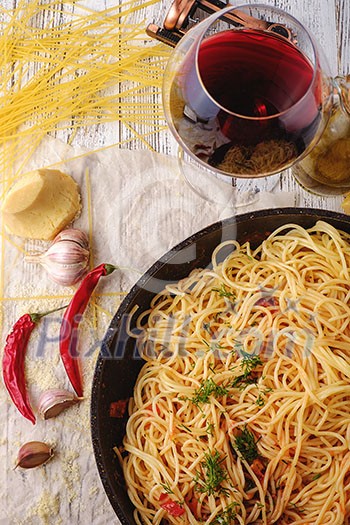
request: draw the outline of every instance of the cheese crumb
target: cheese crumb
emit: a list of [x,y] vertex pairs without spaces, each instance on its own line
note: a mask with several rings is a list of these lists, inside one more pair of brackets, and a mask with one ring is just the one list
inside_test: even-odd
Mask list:
[[60,500],[59,495],[54,496],[48,491],[44,491],[41,496],[36,505],[31,508],[27,519],[34,517],[39,517],[44,525],[50,525],[52,522],[52,518],[59,516],[60,504]]

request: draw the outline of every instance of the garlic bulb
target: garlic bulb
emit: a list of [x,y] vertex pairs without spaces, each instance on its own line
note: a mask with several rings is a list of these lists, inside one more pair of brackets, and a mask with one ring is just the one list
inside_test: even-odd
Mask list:
[[82,247],[86,249],[89,249],[89,243],[87,235],[81,230],[74,228],[69,228],[71,229],[67,229],[63,230],[54,238],[53,243],[65,240],[71,240],[77,243]]
[[19,467],[24,468],[34,468],[43,464],[53,457],[53,450],[46,443],[35,441],[24,443],[20,449],[18,453],[17,462],[15,468]]
[[37,254],[30,254],[25,257],[26,261],[30,262],[39,263],[45,268],[53,281],[64,286],[70,286],[77,282],[87,273],[89,261],[89,246],[88,239],[85,233],[77,229],[68,229],[62,231],[56,236],[51,245],[45,253]]
[[38,411],[43,419],[48,419],[56,416],[64,410],[69,407],[79,402],[83,398],[78,398],[72,393],[66,390],[58,389],[50,389],[50,390],[43,392],[40,396],[38,404]]

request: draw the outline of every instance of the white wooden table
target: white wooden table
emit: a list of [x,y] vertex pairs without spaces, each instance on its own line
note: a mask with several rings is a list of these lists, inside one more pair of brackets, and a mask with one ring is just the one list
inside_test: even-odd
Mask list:
[[[26,494],[15,494],[13,488],[6,487],[6,475],[1,484],[0,503],[0,525],[15,525],[19,524],[36,525],[46,524],[51,525],[101,525],[119,523],[108,502],[98,478],[98,474],[91,451],[91,455],[83,477],[91,476],[96,482],[90,494],[81,499],[81,505],[78,497],[57,504],[57,500],[50,498],[50,469],[37,476],[46,476],[47,488],[47,505],[53,508],[46,512],[44,506],[34,507],[34,511],[26,518],[19,509],[17,514],[12,503],[11,515],[7,515],[8,499],[22,501],[26,498]],[[350,0],[265,0],[266,4],[275,5],[286,10],[298,18],[315,35],[328,59],[333,75],[350,73]],[[116,122],[112,124],[102,124],[80,131],[75,138],[75,144],[94,150],[98,147],[114,144],[124,139],[126,131]],[[275,192],[294,192],[298,197],[295,205],[341,211],[342,197],[319,197],[306,192],[295,182],[290,173],[283,173]],[[148,142],[155,151],[172,155],[177,155],[177,143],[168,130],[148,137]],[[170,5],[170,0],[162,0],[157,4],[146,8],[135,17],[134,23],[141,21],[161,23]],[[81,4],[88,5],[93,9],[100,10],[114,6],[119,0],[81,0]],[[73,458],[69,474],[66,467],[62,472],[62,491],[67,489],[67,475],[71,476],[72,484],[80,482],[75,475]],[[1,0],[7,8],[14,8],[21,0]],[[141,140],[132,142],[132,148],[147,148]],[[7,437],[19,442],[24,437],[17,434]],[[254,180],[251,184],[260,185],[264,191],[264,183]],[[26,500],[29,509],[34,502]],[[64,133],[60,133],[58,138],[65,139]],[[57,473],[58,478],[55,483],[61,482]],[[35,475],[31,482],[35,484]],[[55,518],[52,510],[58,514]],[[78,492],[80,487],[73,487]],[[4,447],[5,451],[7,447],[6,441]]]

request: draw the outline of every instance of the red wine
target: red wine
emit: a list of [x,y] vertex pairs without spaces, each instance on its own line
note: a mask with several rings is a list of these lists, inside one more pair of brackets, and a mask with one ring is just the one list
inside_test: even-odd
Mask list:
[[312,82],[313,74],[313,69],[310,63],[297,47],[288,40],[273,33],[256,30],[250,30],[232,31],[228,30],[212,36],[204,40],[200,47],[198,57],[199,74],[207,91],[219,104],[229,111],[243,116],[256,117],[261,117],[274,115],[290,108],[304,96]]
[[[321,108],[320,77],[304,54],[288,40],[274,33],[260,30],[243,29],[224,31],[204,39],[199,47],[198,58],[198,71],[186,63],[178,76],[173,93],[173,101],[183,99],[183,117],[186,123],[177,120],[175,127],[186,146],[199,157],[226,171],[227,161],[223,169],[221,165],[226,154],[231,151],[239,164],[255,155],[258,146],[258,156],[266,155],[270,147],[281,168],[289,164],[304,151],[314,137],[319,125]],[[276,170],[279,166],[268,166],[266,170],[261,164],[255,172]],[[237,162],[232,172],[237,172]]]

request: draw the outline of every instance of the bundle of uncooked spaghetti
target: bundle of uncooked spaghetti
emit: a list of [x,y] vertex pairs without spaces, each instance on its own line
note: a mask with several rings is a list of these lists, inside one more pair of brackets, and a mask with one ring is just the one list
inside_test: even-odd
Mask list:
[[0,6],[0,70],[1,82],[0,105],[0,172],[14,177],[13,168],[15,161],[25,153],[27,161],[45,134],[63,132],[72,139],[82,126],[98,125],[111,121],[119,120],[125,127],[125,139],[139,138],[158,131],[164,126],[162,109],[159,96],[163,67],[170,51],[165,46],[152,42],[145,34],[145,20],[137,24],[130,23],[130,15],[142,15],[142,9],[157,2],[153,0],[139,4],[132,0],[112,8],[95,11],[77,4],[75,0],[65,0],[58,2],[51,0],[21,0],[15,9],[6,9]]

